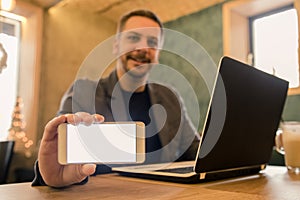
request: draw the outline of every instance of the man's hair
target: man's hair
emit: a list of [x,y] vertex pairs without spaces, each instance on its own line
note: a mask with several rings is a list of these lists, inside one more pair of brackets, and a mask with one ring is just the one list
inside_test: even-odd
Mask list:
[[163,27],[162,23],[156,14],[155,15],[152,11],[146,10],[134,10],[136,11],[132,11],[122,16],[120,20],[119,19],[118,32],[119,34],[123,29],[125,24],[131,17],[138,16],[145,17],[150,19],[154,21],[160,26],[161,32],[161,37],[163,34]]

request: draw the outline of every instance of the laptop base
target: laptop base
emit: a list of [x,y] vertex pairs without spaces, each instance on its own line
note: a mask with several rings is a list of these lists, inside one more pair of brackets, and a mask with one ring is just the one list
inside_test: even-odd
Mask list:
[[147,179],[162,181],[179,183],[192,184],[208,182],[225,179],[252,175],[259,174],[262,169],[261,167],[256,167],[252,168],[242,169],[232,170],[222,171],[218,172],[206,173],[204,178],[201,177],[201,174],[197,174],[195,173],[190,176],[186,177],[174,176],[163,176],[160,174],[149,173],[135,172],[128,172],[116,171],[119,175],[129,177]]

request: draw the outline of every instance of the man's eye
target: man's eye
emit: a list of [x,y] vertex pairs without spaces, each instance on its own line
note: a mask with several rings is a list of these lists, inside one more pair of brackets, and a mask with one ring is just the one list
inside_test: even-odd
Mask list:
[[154,48],[158,46],[158,43],[156,39],[148,39],[147,42],[148,46],[152,48]]
[[132,42],[138,42],[140,39],[140,37],[135,35],[131,35],[127,37],[128,40]]

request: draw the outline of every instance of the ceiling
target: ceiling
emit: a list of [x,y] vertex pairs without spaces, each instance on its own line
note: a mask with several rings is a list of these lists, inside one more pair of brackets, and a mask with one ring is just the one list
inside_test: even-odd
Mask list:
[[121,15],[129,11],[135,9],[144,8],[151,10],[159,15],[162,21],[164,22],[176,19],[182,16],[187,15],[208,7],[225,1],[226,0],[160,0],[156,1],[152,0],[23,0],[47,9],[51,7],[59,7],[72,8],[86,12],[94,13],[102,15],[114,21],[118,20]]

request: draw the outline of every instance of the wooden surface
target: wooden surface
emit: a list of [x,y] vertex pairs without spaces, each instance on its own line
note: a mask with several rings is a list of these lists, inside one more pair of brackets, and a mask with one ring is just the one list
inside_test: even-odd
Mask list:
[[203,199],[207,200],[212,199],[222,200],[233,199],[253,200],[258,199],[282,200],[286,199],[289,200],[300,199],[300,175],[289,174],[285,167],[280,167],[268,166],[264,172],[258,175],[244,177],[206,183],[190,184],[182,184],[141,179],[123,177],[116,174],[102,175],[91,177],[88,183],[84,185],[77,185],[62,189],[55,189],[47,186],[31,187],[30,183],[9,184],[0,186],[0,199],[7,200],[24,199],[37,199],[41,200],[46,199],[62,199],[66,200],[83,199],[87,200],[92,199],[149,199],[153,200],[160,199]]

